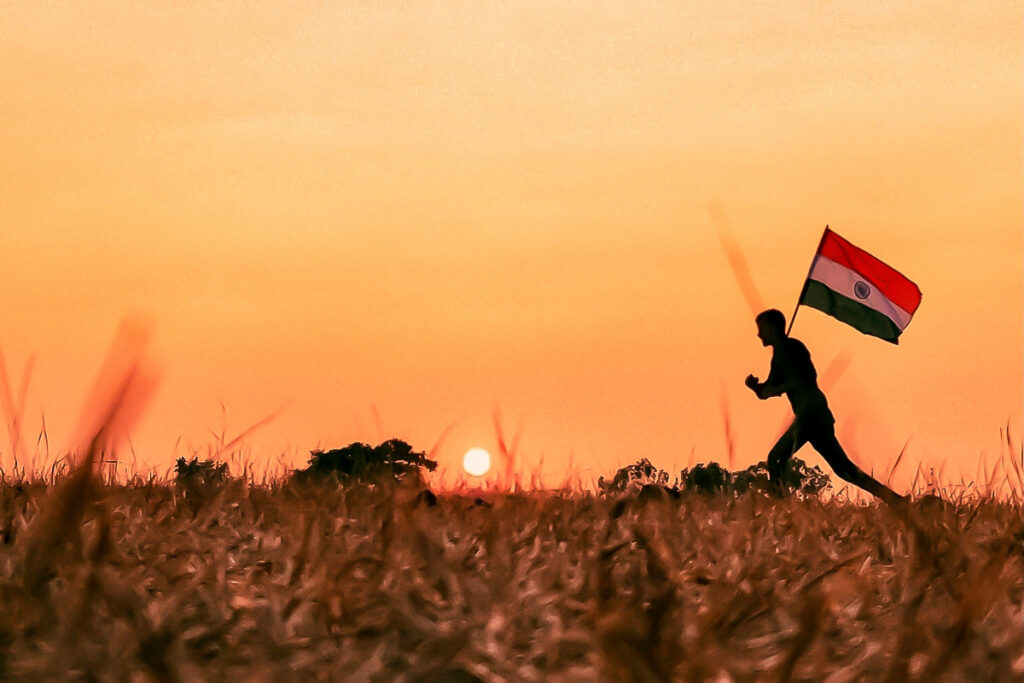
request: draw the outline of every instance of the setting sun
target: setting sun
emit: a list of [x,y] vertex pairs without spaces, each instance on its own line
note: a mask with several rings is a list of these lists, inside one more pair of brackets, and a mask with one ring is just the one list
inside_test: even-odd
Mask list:
[[473,476],[483,476],[489,471],[491,464],[491,457],[488,451],[479,447],[475,447],[468,450],[463,457],[463,467],[466,472]]

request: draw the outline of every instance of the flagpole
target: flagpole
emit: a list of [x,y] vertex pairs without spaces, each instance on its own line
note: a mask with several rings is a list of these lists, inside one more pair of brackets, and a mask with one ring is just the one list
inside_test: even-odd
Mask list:
[[789,320],[789,323],[786,332],[786,336],[788,337],[792,328],[804,294],[806,292],[807,284],[817,256],[820,251],[830,227],[826,225],[820,241],[808,270],[807,276],[806,276],[793,313]]

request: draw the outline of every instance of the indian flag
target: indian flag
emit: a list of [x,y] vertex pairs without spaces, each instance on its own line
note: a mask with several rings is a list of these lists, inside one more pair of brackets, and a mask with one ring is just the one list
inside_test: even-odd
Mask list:
[[921,300],[921,292],[915,284],[897,271],[865,251],[853,245],[826,227],[821,243],[815,256],[799,302],[820,310],[852,326],[865,334],[876,336],[893,343],[898,343],[898,338],[909,323]]

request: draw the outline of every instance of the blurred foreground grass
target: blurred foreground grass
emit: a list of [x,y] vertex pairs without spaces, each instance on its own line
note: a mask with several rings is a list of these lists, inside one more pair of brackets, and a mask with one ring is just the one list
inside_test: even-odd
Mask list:
[[12,482],[0,485],[0,677],[7,680],[407,680],[411,681],[686,680],[1019,680],[1024,674],[1024,568],[1021,504],[985,499],[947,503],[931,496],[898,510],[832,500],[768,498],[760,494],[602,497],[583,492],[441,494],[435,502],[412,487],[286,483],[255,487],[237,479],[215,486],[180,486],[152,481],[112,487],[70,477],[61,487]]

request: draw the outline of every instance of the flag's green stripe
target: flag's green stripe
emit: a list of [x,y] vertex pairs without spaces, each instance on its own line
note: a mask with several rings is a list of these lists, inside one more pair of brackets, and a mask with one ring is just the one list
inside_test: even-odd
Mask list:
[[842,296],[816,280],[808,279],[802,298],[801,303],[818,309],[852,326],[863,333],[879,337],[896,344],[901,331],[894,322],[883,314],[858,301]]

